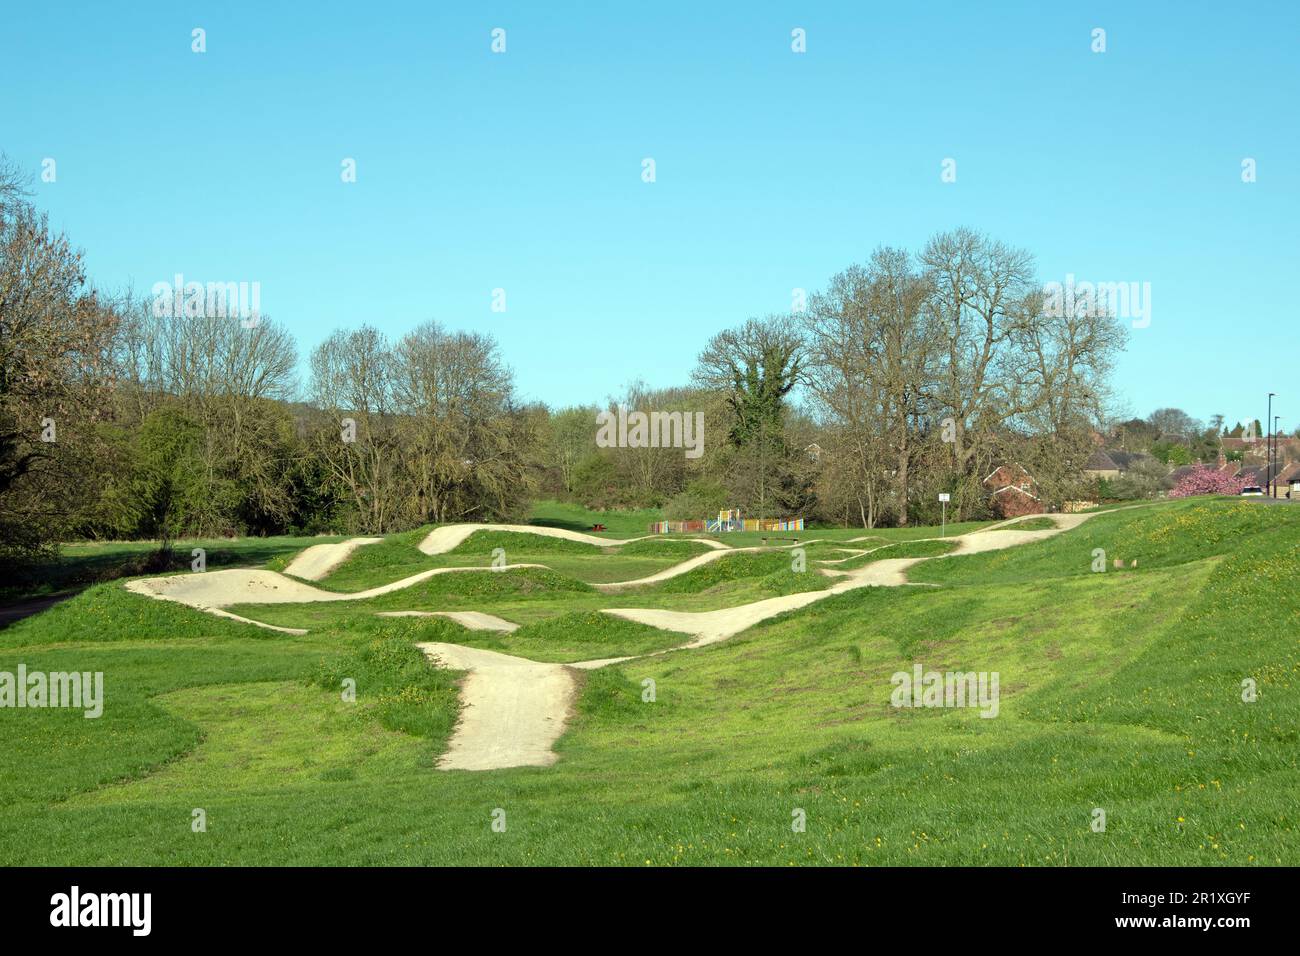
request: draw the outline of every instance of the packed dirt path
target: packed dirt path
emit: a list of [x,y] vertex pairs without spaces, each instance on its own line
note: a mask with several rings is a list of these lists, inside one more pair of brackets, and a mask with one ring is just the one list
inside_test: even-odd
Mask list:
[[536,662],[492,651],[445,643],[426,643],[417,645],[431,659],[450,669],[468,671],[461,687],[462,712],[447,749],[437,766],[443,770],[485,770],[519,766],[550,766],[559,758],[551,748],[563,732],[576,691],[576,678],[566,665]]
[[[222,610],[232,605],[306,603],[362,600],[404,589],[440,574],[483,571],[475,566],[427,570],[385,585],[357,592],[334,592],[321,589],[274,571],[242,568],[208,571],[131,580],[124,584],[127,590],[152,598],[177,602],[209,613],[285,633],[304,635],[307,630],[274,626]],[[543,568],[537,564],[504,565],[502,571],[524,568]]]
[[[327,602],[365,599],[408,588],[435,575],[485,570],[479,567],[434,568],[380,586],[356,592],[328,591],[303,582],[321,580],[361,546],[381,542],[383,538],[355,538],[340,542],[310,546],[296,556],[282,573],[263,569],[236,568],[138,579],[125,583],[128,590],[151,598],[174,601],[216,615],[278,632],[299,635],[308,633],[305,629],[276,626],[234,614],[223,609],[233,605]],[[464,524],[435,529],[418,547],[429,556],[451,550],[478,530],[508,531],[581,541],[608,548],[660,535],[622,540],[606,539],[567,530],[520,525],[490,525]],[[609,591],[687,572],[698,559],[689,559],[650,579],[595,586]],[[701,542],[714,550],[703,555],[704,559],[724,555],[734,550],[719,542],[704,538],[675,539]],[[504,627],[466,617],[466,626],[482,629],[513,630],[515,626],[496,618]],[[524,568],[546,569],[546,564],[518,563],[495,569],[503,571]]]
[[[428,655],[470,673],[461,691],[465,710],[451,738],[447,757],[438,765],[442,769],[503,769],[516,766],[551,766],[559,757],[549,748],[562,733],[578,691],[571,670],[591,670],[639,658],[621,657],[552,665],[449,644],[421,644]],[[710,612],[683,612],[655,609],[603,609],[605,613],[693,636],[691,640],[679,646],[639,657],[648,657],[715,644],[781,613],[805,607],[830,596],[863,587],[894,587],[908,585],[906,570],[917,563],[1008,548],[1040,541],[1077,526],[1092,515],[1051,515],[1057,527],[1036,531],[1017,530],[1014,525],[1025,519],[1013,519],[979,531],[945,538],[956,546],[948,556],[883,559],[856,570],[819,572],[838,581],[826,590],[793,594]],[[537,688],[526,686],[535,680]]]
[[[537,662],[492,651],[447,643],[418,644],[426,655],[467,674],[461,690],[464,707],[440,769],[488,770],[520,766],[549,766],[559,759],[551,748],[563,731],[577,692],[576,673],[634,659],[629,657],[582,661],[569,664]],[[645,657],[706,646],[726,639],[775,616],[857,588],[907,586],[906,570],[914,564],[1030,544],[1078,526],[1093,514],[1051,515],[1056,527],[1037,531],[1021,530],[1014,525],[1037,516],[1014,519],[973,532],[945,538],[956,547],[948,556],[882,559],[857,569],[809,571],[836,580],[829,588],[767,599],[717,611],[688,612],[643,608],[602,609],[605,613],[687,635],[691,640]],[[366,599],[404,589],[436,575],[484,570],[476,566],[432,569],[365,591],[346,593],[323,590],[297,578],[267,570],[231,569],[139,579],[126,582],[128,590],[157,599],[174,601],[207,612],[284,633],[305,634],[306,630],[274,626],[235,615],[224,608],[241,604],[275,604]],[[454,525],[434,530],[419,547],[426,554],[444,553],[480,530],[512,531],[577,540],[608,548],[644,538],[616,541],[565,530],[515,525]],[[299,572],[326,574],[357,547],[374,539],[354,539],[336,544],[313,546],[295,559]],[[735,552],[769,550],[760,548],[732,549],[712,539],[700,540],[716,550],[684,561],[650,577],[597,587],[607,591],[664,580]],[[384,616],[444,616],[475,629],[510,631],[518,625],[482,612],[394,611]],[[539,564],[517,564],[502,569],[546,567]]]
[[[800,546],[799,544],[760,547],[728,548],[724,550],[715,550],[690,558],[654,574],[638,579],[619,582],[593,583],[591,587],[604,592],[613,592],[636,587],[658,583],[681,575],[702,566],[731,555],[749,553],[769,552],[773,550],[791,550]],[[811,539],[804,544],[810,544],[823,539]]]
[[825,590],[798,593],[764,600],[731,608],[705,612],[684,612],[656,609],[604,609],[604,613],[673,631],[694,635],[695,639],[681,648],[686,649],[704,646],[726,639],[774,616],[809,605],[833,595],[863,587],[896,587],[908,584],[905,571],[921,561],[939,560],[1033,543],[1077,526],[1090,515],[1051,515],[1057,524],[1057,528],[1034,531],[1015,530],[1014,524],[1025,519],[1016,519],[963,535],[931,540],[947,540],[956,546],[950,554],[935,557],[882,559],[850,571],[820,570],[821,575],[837,578],[838,583]]
[[[668,630],[694,635],[695,639],[678,649],[687,649],[701,647],[726,639],[774,616],[818,602],[832,595],[867,586],[901,586],[907,584],[905,570],[913,564],[932,558],[883,559],[855,571],[833,572],[844,580],[824,590],[803,592],[763,600],[730,608],[704,612],[684,612],[656,609],[603,609],[604,613]],[[819,572],[829,577],[832,572]]]
[[313,545],[300,552],[285,568],[283,573],[301,579],[314,581],[323,579],[335,568],[342,563],[359,547],[370,544],[380,543],[383,539],[376,537],[354,538],[342,542]]
[[727,545],[709,538],[683,538],[679,536],[649,535],[626,539],[603,538],[590,534],[564,529],[541,526],[500,524],[455,524],[436,528],[427,535],[418,547],[420,551],[428,555],[442,554],[452,550],[478,531],[502,531],[556,538],[594,545],[602,548],[617,547],[633,542],[655,538],[696,541],[717,550],[729,550]]

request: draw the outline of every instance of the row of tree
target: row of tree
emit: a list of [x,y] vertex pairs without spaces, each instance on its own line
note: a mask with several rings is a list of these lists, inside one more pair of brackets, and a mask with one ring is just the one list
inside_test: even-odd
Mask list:
[[[667,390],[636,383],[604,403],[558,410],[518,401],[512,374],[491,337],[426,323],[395,341],[371,326],[335,332],[309,353],[306,387],[299,383],[300,356],[292,335],[267,315],[250,322],[201,310],[160,311],[132,292],[108,297],[89,284],[79,252],[32,206],[13,167],[0,165],[0,534],[10,557],[71,537],[146,537],[327,531],[388,532],[431,522],[522,519],[536,495],[570,498],[593,507],[663,507],[669,517],[701,518],[728,506],[755,516],[794,515],[867,527],[930,519],[941,490],[950,493],[956,517],[982,514],[989,506],[982,478],[1002,461],[1017,460],[1034,474],[1044,495],[1057,502],[1074,494],[1107,402],[1107,376],[1125,333],[1103,310],[1069,315],[1046,307],[1030,254],[964,228],[936,236],[918,253],[886,247],[836,276],[799,312],[754,319],[716,334],[702,349],[691,381]],[[633,442],[596,444],[596,414],[622,404],[629,409],[704,416],[703,454]]]
[[13,165],[0,161],[0,558],[22,558],[69,537],[173,538],[180,535],[270,534],[291,531],[359,530],[388,531],[430,521],[522,517],[543,469],[536,442],[544,409],[518,407],[510,373],[491,338],[449,331],[429,322],[394,343],[370,327],[335,334],[310,353],[310,392],[300,394],[298,349],[290,333],[268,316],[241,320],[220,310],[163,310],[129,291],[111,297],[92,287],[80,252],[29,202],[26,184]]
[[695,466],[660,448],[603,454],[582,445],[593,408],[565,410],[557,420],[574,423],[573,440],[565,447],[566,490],[591,503],[666,503],[670,516],[702,517],[720,505],[737,506],[755,515],[803,514],[866,527],[930,518],[938,511],[938,493],[947,492],[958,518],[985,512],[990,504],[983,480],[999,463],[1015,459],[1029,469],[1051,502],[1083,494],[1082,465],[1092,451],[1109,400],[1108,377],[1126,333],[1106,310],[1068,312],[1047,308],[1028,253],[964,228],[934,237],[919,254],[887,247],[832,278],[802,312],[753,320],[714,336],[700,355],[691,390],[657,394],[635,388],[620,400],[632,407],[693,407],[704,411],[714,440]]

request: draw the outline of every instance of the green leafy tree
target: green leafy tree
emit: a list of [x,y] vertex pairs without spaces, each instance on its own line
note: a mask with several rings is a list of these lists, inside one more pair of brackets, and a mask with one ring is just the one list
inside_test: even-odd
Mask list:
[[1184,444],[1165,441],[1161,441],[1153,444],[1150,451],[1153,456],[1166,464],[1176,467],[1191,464],[1193,460],[1192,450]]
[[724,395],[731,414],[727,439],[735,453],[729,458],[728,482],[737,504],[753,513],[764,516],[787,509],[806,493],[785,434],[786,398],[798,382],[803,362],[803,344],[800,332],[788,316],[770,316],[765,319],[750,319],[744,325],[715,334],[699,357],[695,375],[696,385]]
[[689,482],[684,490],[672,498],[664,507],[665,517],[670,520],[703,520],[712,518],[720,511],[727,507],[729,493],[726,487],[719,481],[707,478],[701,478]]
[[623,501],[617,478],[617,469],[608,455],[594,452],[579,461],[574,470],[573,480],[573,492],[578,501],[587,507],[602,510],[617,506]]
[[204,480],[202,450],[204,431],[198,421],[176,406],[164,406],[150,413],[145,419],[134,437],[131,453],[132,468],[129,481],[119,488],[122,493],[117,511],[119,526],[127,533],[159,539],[163,553],[169,551],[174,540],[186,527],[192,516],[202,508],[208,489]]
[[25,179],[17,168],[0,154],[0,561],[18,561],[47,549],[76,524],[93,497],[104,465],[95,439],[112,391],[112,347],[120,315],[87,282],[82,255],[63,234],[51,230],[47,216],[27,201]]

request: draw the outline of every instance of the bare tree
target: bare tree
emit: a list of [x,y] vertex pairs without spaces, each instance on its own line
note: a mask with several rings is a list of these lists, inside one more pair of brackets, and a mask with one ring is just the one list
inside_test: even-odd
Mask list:
[[256,323],[245,324],[236,316],[206,312],[158,314],[150,301],[133,298],[119,336],[118,360],[122,384],[118,416],[128,427],[139,427],[157,408],[178,403],[202,425],[201,456],[207,492],[198,511],[190,515],[191,532],[212,533],[246,530],[262,531],[285,524],[292,510],[292,490],[288,476],[295,459],[293,417],[282,404],[296,395],[297,349],[291,334],[268,316],[260,316]]
[[336,331],[312,351],[311,362],[313,400],[323,416],[313,430],[314,448],[334,483],[339,486],[354,509],[360,529],[379,533],[396,528],[401,507],[399,474],[401,453],[396,428],[394,386],[394,355],[385,335],[372,327],[364,326],[352,332]]
[[596,405],[584,407],[570,407],[551,414],[548,421],[547,448],[548,463],[558,474],[561,488],[567,495],[574,491],[574,474],[579,463],[595,451],[594,437]]
[[[1159,439],[1179,441],[1184,444],[1189,444],[1206,430],[1206,424],[1178,408],[1167,407],[1154,410],[1146,419],[1156,431]],[[1216,434],[1222,427],[1222,416],[1216,416],[1217,421]]]
[[527,451],[534,443],[534,418],[515,406],[512,371],[501,361],[496,341],[488,335],[447,331],[431,320],[407,335],[397,347],[394,378],[396,405],[403,418],[400,424],[405,465],[412,486],[409,506],[420,520],[444,522],[484,516],[516,516],[521,513],[533,488],[533,456]]
[[937,340],[937,373],[934,391],[936,416],[952,418],[950,444],[957,470],[967,472],[998,439],[1009,421],[1026,409],[1019,385],[1024,365],[1015,335],[1030,304],[1041,298],[1035,279],[1033,257],[1028,253],[964,228],[933,236],[919,257],[930,283],[929,307]]
[[17,552],[39,549],[68,528],[96,484],[87,478],[99,448],[96,425],[105,416],[113,383],[112,339],[120,318],[116,306],[87,286],[81,255],[64,235],[51,232],[47,216],[37,212],[25,198],[25,178],[17,167],[0,155],[0,551]]
[[838,474],[858,482],[859,511],[865,526],[875,525],[880,491],[887,484],[892,486],[894,511],[899,525],[908,524],[910,470],[920,445],[919,420],[925,411],[933,369],[934,341],[926,308],[929,290],[926,277],[917,271],[910,256],[900,249],[878,248],[867,267],[855,266],[832,278],[827,291],[812,298],[807,315],[811,368],[805,380],[826,421],[835,425],[836,455],[852,455],[853,466],[837,465]]

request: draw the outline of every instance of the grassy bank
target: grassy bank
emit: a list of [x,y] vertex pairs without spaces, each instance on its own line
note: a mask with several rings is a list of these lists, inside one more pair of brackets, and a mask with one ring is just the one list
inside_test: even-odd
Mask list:
[[[672,635],[591,615],[601,606],[725,607],[765,595],[766,562],[697,591],[610,595],[590,589],[578,565],[519,583],[506,574],[444,575],[435,589],[403,596],[434,609],[480,609],[526,625],[511,636],[464,632],[438,619],[385,619],[351,603],[259,609],[312,630],[303,637],[266,631],[102,586],[0,632],[0,670],[99,670],[105,674],[105,715],[90,721],[74,710],[0,710],[0,864],[721,864],[1294,865],[1299,861],[1300,720],[1300,510],[1197,499],[1095,517],[1076,530],[1011,550],[922,562],[910,575],[935,587],[857,590],[827,598],[710,647],[645,658],[588,674],[555,767],[447,773],[433,769],[456,709],[455,678],[406,652],[416,640],[484,641],[540,659],[571,660],[650,648]],[[1002,692],[996,719],[969,708],[895,708],[890,677],[917,664],[928,670],[998,672]],[[589,560],[609,565],[667,558],[597,551]],[[934,529],[909,529],[853,548],[934,535]],[[357,673],[357,702],[344,701],[337,684]],[[588,560],[587,554],[549,552],[541,563]],[[193,809],[206,810],[207,832],[190,829]],[[506,833],[490,828],[494,808],[507,811]],[[355,584],[381,575],[344,566]],[[795,810],[807,814],[806,833],[790,829]],[[1090,828],[1098,807],[1107,813],[1104,833]],[[1258,699],[1243,702],[1243,681],[1254,681]],[[642,701],[645,680],[654,680],[655,701]]]

